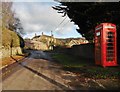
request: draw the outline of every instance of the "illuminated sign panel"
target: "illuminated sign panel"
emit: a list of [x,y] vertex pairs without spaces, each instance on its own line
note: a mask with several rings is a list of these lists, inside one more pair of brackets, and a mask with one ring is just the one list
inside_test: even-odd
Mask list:
[[98,32],[97,31],[96,36],[100,36],[100,32]]

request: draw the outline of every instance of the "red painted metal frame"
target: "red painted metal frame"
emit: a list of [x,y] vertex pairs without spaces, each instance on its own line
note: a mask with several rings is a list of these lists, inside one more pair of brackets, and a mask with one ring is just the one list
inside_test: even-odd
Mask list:
[[[96,26],[95,31],[95,61],[96,65],[100,65],[104,67],[109,66],[117,66],[117,44],[116,46],[117,42],[117,38],[116,40],[117,36],[116,29],[116,25],[111,23],[101,23],[100,25]],[[107,40],[106,42],[107,38],[107,32],[113,32],[114,34],[115,39],[114,37],[114,43],[113,48],[114,46],[113,50],[114,48],[114,59],[111,61],[107,61]],[[99,36],[97,36],[98,33]],[[99,47],[99,51],[98,48],[98,46]],[[98,42],[99,41],[101,42]],[[98,45],[99,43],[99,46]],[[98,59],[99,58],[101,59]]]

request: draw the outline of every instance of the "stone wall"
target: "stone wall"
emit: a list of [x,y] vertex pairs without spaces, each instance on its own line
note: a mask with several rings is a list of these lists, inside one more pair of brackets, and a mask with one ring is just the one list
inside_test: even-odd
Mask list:
[[84,57],[82,58],[94,59],[94,55],[95,57],[94,52],[94,44],[88,44],[90,43],[86,44],[83,44],[74,46],[71,48],[71,52],[70,53],[77,56]]
[[0,53],[0,55],[1,53],[0,58],[10,57],[11,55],[22,54],[22,49],[19,47],[13,47],[11,48],[1,48]]
[[[61,53],[69,54],[72,55],[79,56],[81,58],[89,59],[93,61],[95,61],[95,55],[94,44],[93,44],[87,43],[89,44],[83,44],[74,46],[71,48],[62,48],[58,47],[60,48],[56,47],[58,48],[54,48],[54,52]],[[120,66],[120,56],[118,53],[117,57],[117,61]]]
[[74,45],[73,47],[69,48],[63,48],[57,47],[59,48],[54,48],[54,51],[59,53],[63,53],[73,55],[81,57],[81,58],[92,59],[94,60],[95,56],[94,58],[94,44],[93,44],[88,43],[88,44]]

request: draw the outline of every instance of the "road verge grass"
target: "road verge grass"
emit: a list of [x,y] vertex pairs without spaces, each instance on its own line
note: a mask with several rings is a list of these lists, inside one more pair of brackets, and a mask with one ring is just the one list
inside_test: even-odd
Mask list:
[[63,66],[63,69],[66,70],[79,74],[82,74],[84,78],[85,77],[94,78],[99,79],[97,78],[102,79],[107,79],[105,78],[113,79],[120,78],[120,66],[114,67],[108,67],[104,68],[100,66],[96,66],[92,60],[88,59],[84,59],[76,56],[64,54],[62,53],[58,54],[53,54],[52,57],[54,60],[55,61]]

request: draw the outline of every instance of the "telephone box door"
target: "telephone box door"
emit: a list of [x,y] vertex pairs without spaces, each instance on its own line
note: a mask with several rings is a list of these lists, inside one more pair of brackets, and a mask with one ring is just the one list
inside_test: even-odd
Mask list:
[[117,54],[116,41],[117,43],[116,38],[116,26],[114,24],[110,23],[103,23],[99,25],[98,25],[95,30],[95,61],[97,65],[101,65],[105,67],[106,66],[116,66],[117,64]]

